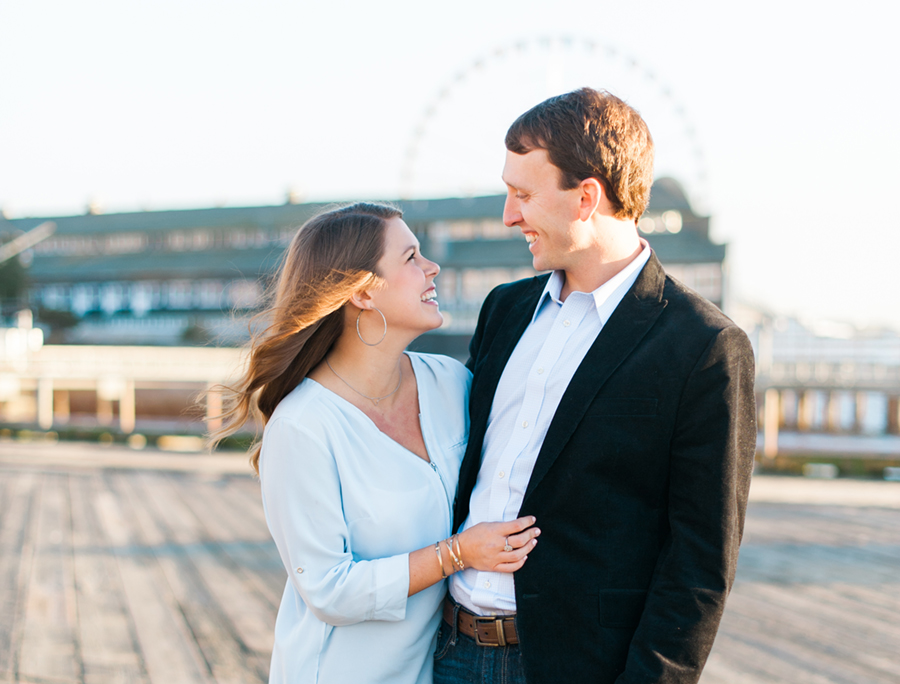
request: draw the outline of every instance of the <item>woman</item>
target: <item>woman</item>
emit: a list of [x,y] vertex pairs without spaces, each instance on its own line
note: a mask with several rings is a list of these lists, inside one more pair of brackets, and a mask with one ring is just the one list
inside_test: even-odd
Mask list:
[[462,365],[445,357],[405,353],[405,348],[415,337],[442,324],[433,281],[440,268],[420,254],[418,242],[395,208],[362,202],[312,218],[296,235],[283,261],[265,331],[252,342],[247,371],[232,396],[221,437],[242,427],[254,412],[261,416],[266,428],[250,459],[260,476],[266,519],[289,576],[276,622],[270,682],[431,682],[432,657],[447,575],[465,567],[510,572],[519,569],[538,540],[533,518],[480,525],[451,538],[453,500],[468,431],[467,400],[471,375]]

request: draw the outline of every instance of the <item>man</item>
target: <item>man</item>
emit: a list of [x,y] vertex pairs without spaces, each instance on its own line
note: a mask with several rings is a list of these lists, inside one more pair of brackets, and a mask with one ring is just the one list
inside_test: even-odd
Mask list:
[[482,521],[533,515],[542,535],[522,568],[514,576],[465,570],[453,576],[436,656],[436,682],[591,682],[632,684],[696,682],[710,650],[735,572],[756,441],[753,354],[746,335],[713,305],[668,276],[635,226],[647,206],[652,179],[653,147],[649,131],[637,112],[609,93],[584,89],[546,100],[521,116],[507,133],[505,224],[521,228],[537,270],[552,274],[500,286],[486,298],[470,348],[469,367],[474,373],[470,404],[471,432],[460,478],[454,525],[463,529]]

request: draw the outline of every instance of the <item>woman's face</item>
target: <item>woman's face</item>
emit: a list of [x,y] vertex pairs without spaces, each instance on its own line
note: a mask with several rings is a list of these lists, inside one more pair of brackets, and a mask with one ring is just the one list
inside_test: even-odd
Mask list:
[[[384,253],[377,265],[377,271],[386,283],[384,288],[372,293],[372,303],[384,314],[389,330],[407,331],[417,334],[440,327],[443,321],[439,308],[433,281],[440,271],[439,266],[422,255],[419,250],[419,242],[403,220],[395,217],[386,221]],[[368,319],[372,332],[364,337],[376,339],[383,329],[383,324],[377,314],[371,315],[364,314],[362,320]]]

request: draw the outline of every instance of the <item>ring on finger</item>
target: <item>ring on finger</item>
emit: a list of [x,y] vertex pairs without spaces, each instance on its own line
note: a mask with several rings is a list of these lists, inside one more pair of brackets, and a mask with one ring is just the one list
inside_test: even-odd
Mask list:
[[508,536],[506,539],[505,545],[503,549],[505,552],[509,552],[513,551],[513,547],[509,544]]

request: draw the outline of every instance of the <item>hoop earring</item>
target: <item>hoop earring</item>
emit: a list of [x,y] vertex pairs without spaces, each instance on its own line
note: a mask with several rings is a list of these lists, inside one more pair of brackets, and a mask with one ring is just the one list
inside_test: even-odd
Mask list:
[[357,334],[362,343],[371,347],[376,346],[384,340],[387,330],[387,323],[384,315],[377,307],[372,307],[372,309],[380,314],[383,320],[384,327],[384,331],[380,339],[375,343],[369,343],[364,340],[361,335],[359,325],[361,315],[365,309],[361,309],[356,320],[356,328]]

